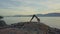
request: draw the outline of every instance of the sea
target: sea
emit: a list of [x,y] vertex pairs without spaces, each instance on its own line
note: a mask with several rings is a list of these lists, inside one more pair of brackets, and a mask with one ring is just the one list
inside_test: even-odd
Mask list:
[[[42,21],[40,22],[43,23],[51,27],[55,28],[59,28],[60,30],[60,17],[40,17],[38,18]],[[9,25],[14,23],[23,22],[29,22],[32,17],[4,17],[3,20]],[[36,18],[35,18],[31,21],[38,22]]]

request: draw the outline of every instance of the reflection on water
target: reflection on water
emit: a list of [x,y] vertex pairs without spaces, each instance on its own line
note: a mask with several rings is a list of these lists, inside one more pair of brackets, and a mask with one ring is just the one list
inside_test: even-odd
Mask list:
[[[41,22],[46,24],[52,27],[59,28],[60,28],[60,17],[39,17],[41,20]],[[5,22],[8,24],[16,23],[21,22],[23,22],[30,21],[31,17],[4,17]],[[36,21],[36,19],[33,19],[33,21]]]

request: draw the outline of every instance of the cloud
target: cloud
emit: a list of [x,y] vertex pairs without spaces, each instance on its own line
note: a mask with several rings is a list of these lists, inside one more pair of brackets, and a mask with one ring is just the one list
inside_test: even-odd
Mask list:
[[[0,15],[4,15],[2,16],[6,15],[4,16],[9,15],[25,15],[36,14],[36,12],[34,11],[35,10],[29,7],[26,8],[25,6],[26,9],[22,8],[21,10],[9,9],[0,9]],[[22,10],[23,9],[25,10]]]
[[51,1],[43,2],[41,3],[49,8],[47,9],[60,9],[60,0],[49,0]]
[[[0,15],[10,15],[21,14],[34,14],[43,13],[44,14],[54,12],[60,12],[60,4],[60,0],[0,0]],[[57,10],[58,8],[59,10]],[[5,13],[6,14],[4,14],[4,13]]]
[[16,1],[8,0],[0,0],[0,8],[7,8],[12,7],[16,7],[21,5],[21,2],[20,1]]

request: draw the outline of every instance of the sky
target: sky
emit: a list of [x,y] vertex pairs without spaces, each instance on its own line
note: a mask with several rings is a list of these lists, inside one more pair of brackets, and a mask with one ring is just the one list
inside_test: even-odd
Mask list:
[[30,15],[37,14],[41,14],[54,13],[60,13],[60,0],[0,0],[0,15],[6,16],[7,15]]

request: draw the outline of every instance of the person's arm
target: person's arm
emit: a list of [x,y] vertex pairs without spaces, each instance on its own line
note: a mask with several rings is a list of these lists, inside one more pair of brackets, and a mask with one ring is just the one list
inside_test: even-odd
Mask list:
[[34,14],[30,21],[31,22],[34,17]]

